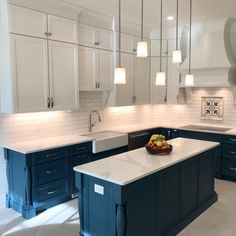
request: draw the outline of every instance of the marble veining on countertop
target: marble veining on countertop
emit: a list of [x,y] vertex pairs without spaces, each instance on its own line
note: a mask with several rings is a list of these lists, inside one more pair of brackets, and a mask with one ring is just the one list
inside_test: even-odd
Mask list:
[[101,179],[120,185],[126,185],[137,180],[161,170],[173,165],[186,159],[190,158],[203,152],[213,148],[219,145],[219,143],[213,142],[196,140],[181,138],[178,138],[168,141],[168,142],[173,145],[173,152],[168,155],[151,155],[147,152],[145,148],[142,148],[120,154],[100,160],[83,165],[78,166],[73,168],[76,171],[82,173]]
[[23,154],[28,154],[32,153],[46,150],[56,148],[72,145],[78,144],[86,142],[93,141],[94,139],[84,136],[80,136],[75,134],[73,135],[68,135],[55,137],[38,139],[39,140],[34,140],[25,142],[21,142],[13,144],[4,144],[3,147]]

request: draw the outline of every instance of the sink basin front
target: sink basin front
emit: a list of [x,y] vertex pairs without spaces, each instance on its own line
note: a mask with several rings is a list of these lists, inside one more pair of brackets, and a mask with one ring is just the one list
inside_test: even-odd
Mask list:
[[128,145],[128,134],[119,132],[111,131],[103,131],[99,132],[91,133],[83,135],[91,138],[95,140],[93,140],[92,151],[93,153],[97,153],[113,149],[121,147]]

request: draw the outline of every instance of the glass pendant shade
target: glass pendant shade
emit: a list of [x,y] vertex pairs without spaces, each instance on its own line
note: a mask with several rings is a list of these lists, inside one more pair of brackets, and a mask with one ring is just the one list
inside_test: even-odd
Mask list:
[[185,85],[186,87],[190,87],[194,86],[194,78],[193,74],[187,74],[185,77]]
[[126,72],[125,68],[117,67],[119,68],[115,68],[114,79],[114,84],[126,84]]
[[141,42],[138,42],[137,47],[137,57],[144,58],[148,57],[148,49],[147,42],[143,41],[139,41]]
[[166,79],[165,72],[157,72],[156,75],[156,83],[154,83],[158,86],[165,86],[166,84]]
[[178,64],[182,63],[182,55],[181,50],[174,50],[173,53],[173,63]]

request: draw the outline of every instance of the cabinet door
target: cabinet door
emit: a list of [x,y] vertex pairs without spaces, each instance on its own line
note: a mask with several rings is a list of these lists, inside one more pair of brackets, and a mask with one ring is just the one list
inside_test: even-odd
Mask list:
[[96,47],[96,44],[98,44],[98,32],[92,27],[87,25],[79,24],[78,37],[78,41],[79,45],[87,46],[92,47]]
[[179,66],[178,64],[173,64],[172,61],[172,57],[168,57],[168,74],[167,85],[168,83],[167,90],[167,103],[170,104],[178,104],[179,92],[180,74],[178,70]]
[[12,72],[14,84],[15,112],[25,112],[42,111],[47,110],[47,99],[49,94],[48,87],[48,74],[47,51],[47,41],[43,39],[33,38],[24,36],[16,35],[11,35],[12,64]]
[[100,29],[98,31],[98,38],[99,48],[110,50],[113,50],[113,35],[112,31],[111,31]]
[[[163,104],[167,101],[165,101],[166,97],[166,86],[157,86],[156,83],[156,74],[159,70],[160,72],[160,58],[158,57],[152,57],[151,64],[151,103],[154,104]],[[163,71],[167,71],[167,60],[166,58],[162,58],[162,69]],[[167,78],[167,73],[166,76]]]
[[[160,56],[160,42],[162,41],[158,40],[151,40],[151,56]],[[162,56],[167,56],[168,54],[168,42],[167,40],[163,40],[162,43]]]
[[112,87],[114,74],[113,57],[113,53],[108,51],[100,50],[98,50],[98,60],[97,64],[98,68],[97,67],[98,71],[97,75],[99,76],[98,80],[99,86],[99,90],[102,91],[111,91],[113,86]]
[[[134,36],[128,34],[122,33],[121,36],[121,50],[122,52],[135,54],[137,50],[137,45],[135,45],[134,40]],[[117,48],[118,50],[118,45],[119,41],[118,34],[117,35]]]
[[51,104],[53,109],[57,110],[74,109],[78,108],[78,90],[79,92],[78,83],[78,49],[76,45],[64,43],[53,41],[49,41],[49,64],[50,86],[50,95],[53,99],[54,104]]
[[150,67],[149,60],[150,62],[149,58],[140,58],[134,57],[134,72],[133,85],[134,89],[133,93],[134,97],[134,104],[136,105],[149,104],[150,102],[150,84],[149,65]]
[[125,106],[132,105],[133,103],[133,55],[129,54],[121,54],[121,58],[122,64],[125,68],[126,70],[126,84],[123,84],[117,85],[117,98],[116,96],[117,102],[117,106]]
[[49,15],[48,16],[48,31],[51,35],[48,36],[49,39],[54,40],[72,43],[78,43],[77,22],[72,20],[60,17]]
[[13,5],[9,5],[10,17],[10,32],[18,34],[33,36],[42,38],[46,38],[46,37],[45,33],[47,32],[47,20],[46,15],[47,14],[36,11],[21,7],[20,7]]
[[96,90],[95,86],[96,78],[96,54],[96,49],[89,48],[83,47],[79,47],[79,86],[81,91],[94,91]]

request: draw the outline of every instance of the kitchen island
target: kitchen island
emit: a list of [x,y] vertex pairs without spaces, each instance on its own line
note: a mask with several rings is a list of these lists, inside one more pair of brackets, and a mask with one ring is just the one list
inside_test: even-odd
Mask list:
[[81,231],[81,235],[88,236],[142,236],[146,235],[153,236],[175,235],[190,223],[215,202],[217,201],[217,195],[214,186],[214,176],[216,149],[219,143],[181,138],[177,138],[168,142],[173,146],[173,152],[165,156],[155,156],[151,155],[143,148],[121,154],[87,164],[74,167],[76,174],[76,184],[79,190],[79,207]]

